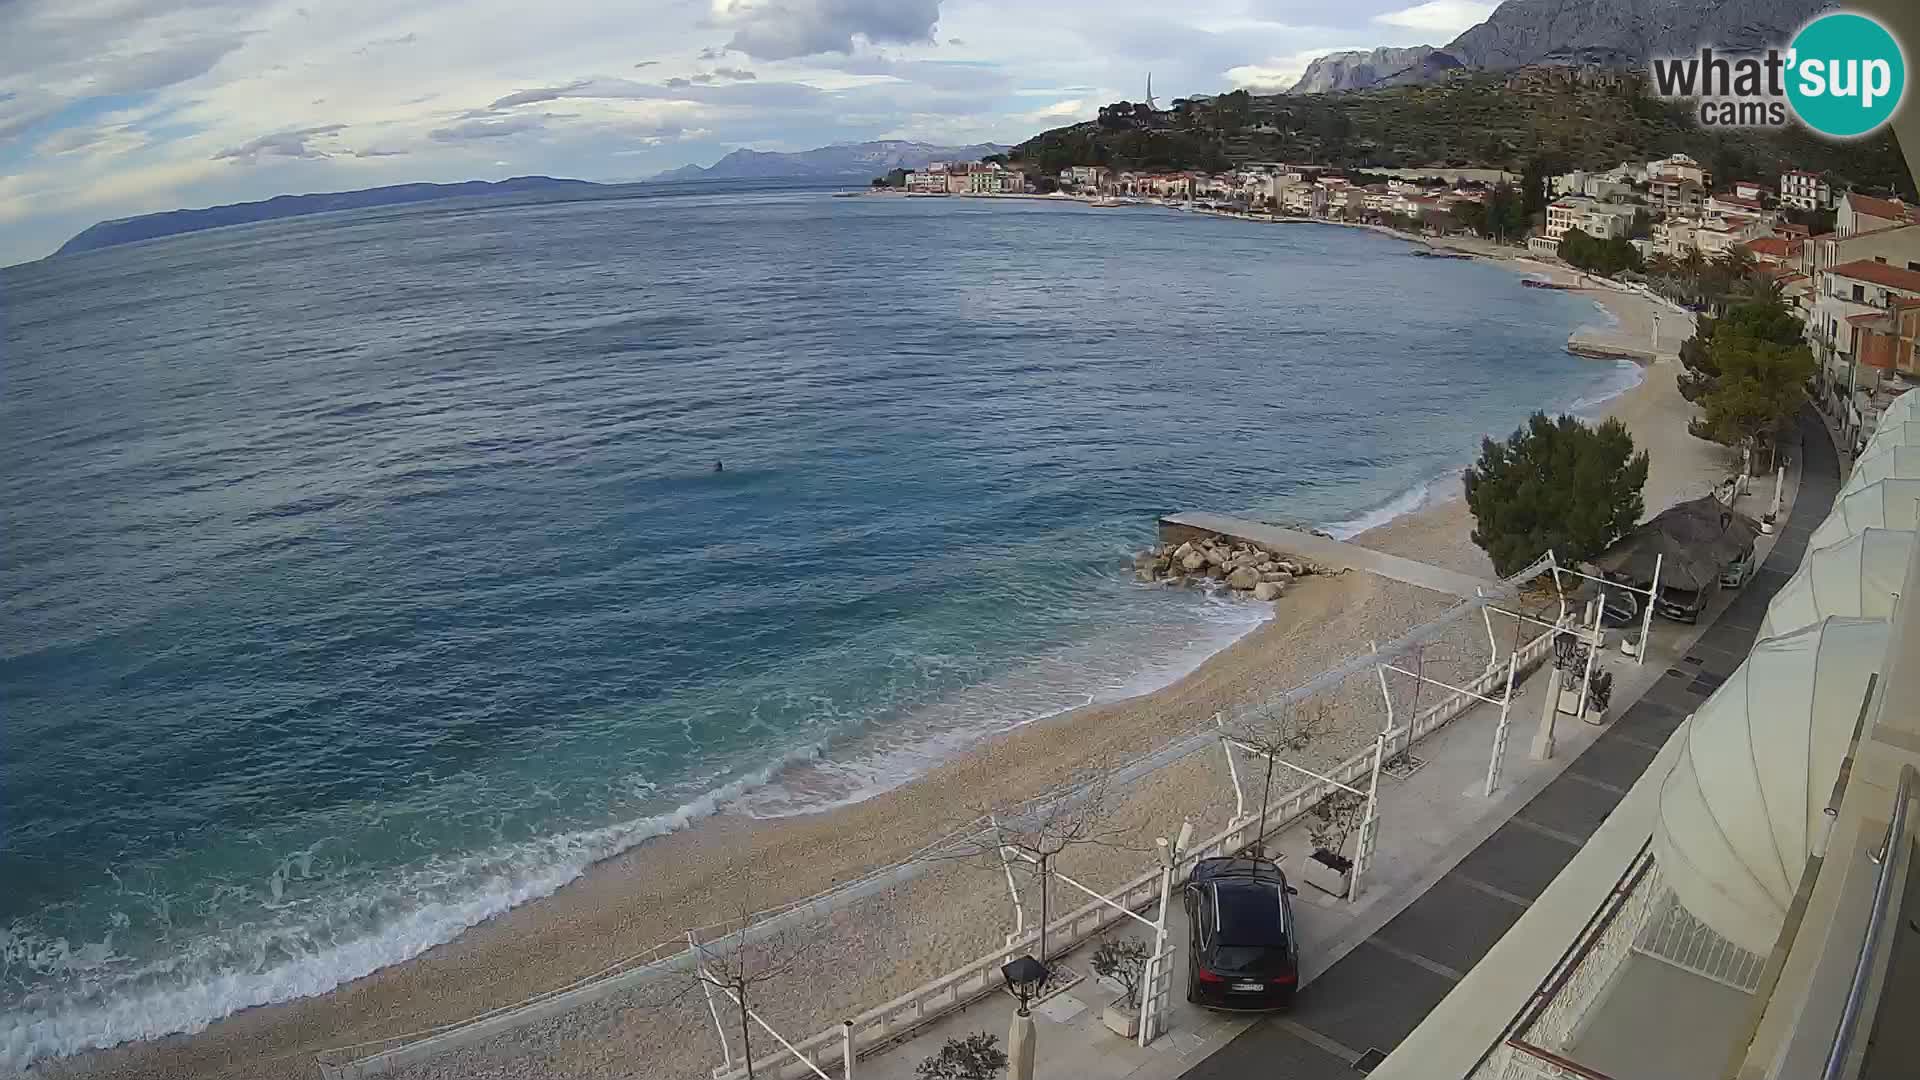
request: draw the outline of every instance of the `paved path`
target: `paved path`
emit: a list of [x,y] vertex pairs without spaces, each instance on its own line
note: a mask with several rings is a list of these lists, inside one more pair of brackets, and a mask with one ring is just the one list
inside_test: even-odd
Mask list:
[[1283,1075],[1291,1080],[1348,1080],[1396,1047],[1452,989],[1546,888],[1625,795],[1680,723],[1746,658],[1769,601],[1800,564],[1810,532],[1828,515],[1839,486],[1836,454],[1824,426],[1809,406],[1800,417],[1802,475],[1791,513],[1758,573],[1674,666],[1523,809],[1390,922],[1302,989],[1293,1012],[1258,1022],[1184,1074],[1189,1080],[1239,1080]]
[[1335,569],[1357,569],[1443,593],[1472,599],[1480,589],[1493,596],[1506,590],[1499,583],[1291,528],[1207,512],[1186,512],[1161,518],[1162,524],[1193,528],[1254,542]]

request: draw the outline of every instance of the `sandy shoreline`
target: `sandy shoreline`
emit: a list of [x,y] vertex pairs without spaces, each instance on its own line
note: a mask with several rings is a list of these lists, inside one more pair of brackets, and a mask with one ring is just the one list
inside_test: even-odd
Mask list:
[[[447,944],[320,996],[246,1010],[204,1030],[43,1064],[36,1071],[46,1076],[261,1077],[280,1071],[312,1076],[312,1055],[323,1048],[405,1033],[469,1016],[555,987],[676,936],[682,929],[821,891],[907,856],[932,838],[999,804],[1049,790],[1087,767],[1147,753],[1220,712],[1231,713],[1292,687],[1378,639],[1384,640],[1450,607],[1451,598],[1365,575],[1305,579],[1276,605],[1276,615],[1171,685],[1146,695],[1058,714],[988,741],[919,779],[850,807],[769,821],[722,813],[609,859],[554,895],[486,921]],[[767,986],[761,1011],[793,1036],[810,1033],[988,951],[1012,922],[998,867],[955,861],[875,900],[859,902],[821,936],[814,970],[834,975]],[[698,1077],[719,1059],[701,996],[684,986],[676,995],[624,994],[397,1074],[416,1077],[593,1076]],[[1719,449],[1685,434],[1689,408],[1675,390],[1677,361],[1650,364],[1642,382],[1605,405],[1653,456],[1645,503],[1649,512],[1708,490],[1727,470]],[[1224,824],[1232,802],[1217,755],[1201,754],[1169,766],[1115,796],[1111,819],[1121,834],[1148,838],[1190,815],[1204,832]],[[1465,572],[1492,576],[1486,557],[1467,539],[1472,520],[1457,493],[1357,536],[1354,542]],[[1072,851],[1069,872],[1108,885],[1135,874],[1151,856],[1142,844],[1124,841]],[[1640,297],[1597,288],[1590,291],[1618,320],[1608,331],[1639,342],[1651,340],[1654,304]],[[1435,669],[1474,674],[1483,662],[1484,641],[1469,631],[1436,646]],[[1368,734],[1337,723],[1307,754],[1329,764],[1355,750]],[[1357,685],[1328,695],[1335,710],[1371,688]],[[1685,335],[1661,326],[1661,352],[1671,354]],[[1523,273],[1548,272],[1535,264],[1511,263]]]

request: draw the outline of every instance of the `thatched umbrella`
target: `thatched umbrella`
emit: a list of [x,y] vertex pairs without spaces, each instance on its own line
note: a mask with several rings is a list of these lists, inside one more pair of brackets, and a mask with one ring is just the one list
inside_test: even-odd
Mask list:
[[1658,560],[1662,585],[1696,592],[1711,585],[1725,567],[1752,545],[1759,532],[1757,522],[1708,496],[1671,506],[1624,536],[1594,562],[1611,577],[1642,588],[1650,587]]

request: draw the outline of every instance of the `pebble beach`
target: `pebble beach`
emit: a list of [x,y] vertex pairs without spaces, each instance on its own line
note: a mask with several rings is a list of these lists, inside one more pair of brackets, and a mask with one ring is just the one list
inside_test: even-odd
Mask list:
[[[326,1048],[421,1031],[562,986],[697,926],[818,893],[903,859],[979,815],[1148,753],[1223,716],[1238,716],[1361,651],[1438,616],[1455,598],[1360,573],[1305,576],[1288,584],[1269,619],[1171,685],[1140,697],[1063,712],[985,742],[916,780],[848,807],[778,818],[754,818],[729,809],[609,859],[557,893],[481,923],[450,943],[319,996],[245,1010],[206,1029],[42,1064],[36,1073],[52,1077],[253,1077],[312,1074],[314,1054]],[[789,1035],[810,1034],[992,950],[1013,924],[998,863],[958,858],[937,863],[905,884],[849,906],[816,929],[803,967],[761,986],[755,1008]],[[704,998],[690,979],[625,992],[395,1073],[412,1078],[634,1077],[695,1080],[719,1061]],[[1612,320],[1587,338],[1647,349],[1659,310],[1658,356],[1635,387],[1591,411],[1620,418],[1653,461],[1644,498],[1647,514],[1706,492],[1729,471],[1723,450],[1685,433],[1691,409],[1676,391],[1677,349],[1691,319],[1639,296],[1588,286]],[[1094,885],[1114,885],[1136,875],[1153,860],[1152,839],[1191,819],[1202,836],[1225,825],[1233,800],[1217,753],[1190,756],[1112,793],[1102,840],[1063,855],[1062,869]],[[1441,488],[1427,505],[1353,538],[1352,543],[1491,579],[1487,557],[1470,541],[1471,517],[1455,483]],[[1365,703],[1370,685],[1329,690],[1325,703],[1333,722],[1301,756],[1312,763],[1334,764],[1367,743],[1378,720]],[[1435,677],[1464,679],[1485,666],[1484,635],[1476,621],[1432,647]],[[1579,285],[1572,272],[1514,260],[1513,270]]]

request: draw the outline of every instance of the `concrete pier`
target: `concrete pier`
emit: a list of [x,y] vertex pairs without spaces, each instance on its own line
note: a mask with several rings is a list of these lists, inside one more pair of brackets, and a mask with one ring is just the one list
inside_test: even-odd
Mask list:
[[1482,589],[1489,596],[1506,592],[1506,585],[1373,550],[1335,539],[1280,526],[1208,512],[1185,512],[1159,518],[1159,533],[1163,542],[1176,544],[1207,534],[1218,534],[1299,557],[1331,570],[1360,570],[1439,592],[1471,599]]

